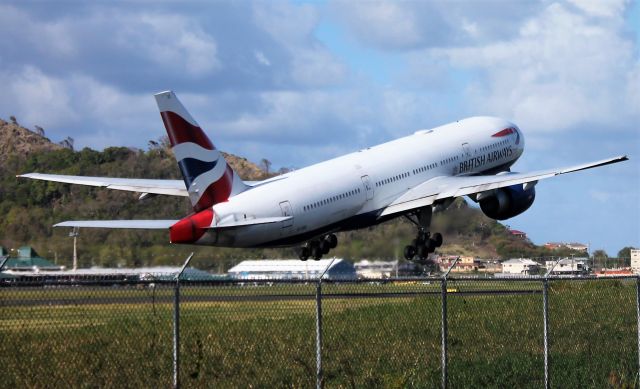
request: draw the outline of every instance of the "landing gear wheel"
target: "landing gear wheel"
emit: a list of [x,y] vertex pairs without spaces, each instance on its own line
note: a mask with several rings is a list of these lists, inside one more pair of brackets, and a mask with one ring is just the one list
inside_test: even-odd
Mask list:
[[322,258],[323,252],[322,248],[318,245],[314,245],[311,249],[311,258],[312,256],[315,261],[319,260]]
[[299,256],[300,260],[305,261],[309,258],[310,253],[310,249],[309,248],[305,246],[300,249],[300,253]]
[[331,248],[330,246],[330,242],[325,239],[323,239],[319,244],[320,249],[323,255],[324,255],[328,254]]
[[440,233],[434,233],[432,237],[431,236],[431,240],[433,240],[435,247],[439,247],[442,246],[443,241],[442,234]]
[[417,253],[418,259],[422,260],[426,259],[429,253],[429,247],[425,246],[427,245],[422,245],[417,248]]
[[337,247],[338,241],[338,240],[335,234],[330,234],[326,236],[325,235],[325,239],[323,239],[329,243],[330,249],[333,249]]
[[404,255],[405,259],[410,260],[412,260],[416,254],[416,247],[411,245],[407,245],[404,250]]

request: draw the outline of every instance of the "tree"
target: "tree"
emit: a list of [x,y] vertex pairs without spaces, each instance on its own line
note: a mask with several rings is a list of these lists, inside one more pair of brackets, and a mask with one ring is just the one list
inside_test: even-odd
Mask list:
[[68,137],[59,143],[59,144],[65,148],[73,151],[74,149],[74,139],[68,136]]
[[265,173],[265,175],[268,175],[270,171],[270,168],[272,164],[268,159],[264,158],[263,158],[260,163],[261,170],[262,169]]
[[605,250],[601,249],[597,249],[599,250],[595,250],[592,255],[593,258],[609,258],[609,257]]
[[606,268],[606,261],[609,257],[607,253],[602,249],[597,249],[599,250],[595,250],[592,254],[592,257],[595,269],[596,263],[600,263],[600,267],[602,267]]
[[35,132],[40,136],[44,137],[45,135],[44,129],[41,126],[35,125]]
[[617,257],[619,258],[623,258],[627,259],[630,258],[631,254],[631,250],[636,249],[638,249],[635,247],[627,246],[618,251]]
[[624,266],[630,266],[631,264],[631,250],[636,249],[635,247],[627,246],[619,250],[617,255],[622,261]]

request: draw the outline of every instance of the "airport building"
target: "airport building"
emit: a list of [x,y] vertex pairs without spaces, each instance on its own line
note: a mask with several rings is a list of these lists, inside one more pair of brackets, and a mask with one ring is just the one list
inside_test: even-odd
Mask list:
[[42,257],[30,246],[22,246],[17,251],[17,257],[10,257],[8,252],[4,247],[0,247],[0,257],[3,258],[0,262],[0,270],[4,271],[15,272],[53,271],[60,271],[64,269],[64,266],[59,266]]
[[[82,280],[148,280],[173,279],[182,267],[172,267],[168,266],[156,267],[128,268],[108,268],[94,267],[82,269],[68,270],[63,266],[59,266],[44,258],[40,257],[36,251],[30,246],[22,246],[17,251],[17,257],[9,257],[8,252],[0,246],[0,270],[1,278],[25,281],[37,279],[39,280],[52,279],[60,280],[61,279],[77,281]],[[206,280],[219,279],[219,276],[194,268],[187,268],[183,273],[181,279],[186,280]]]
[[343,259],[324,259],[316,261],[312,260],[304,261],[297,259],[276,259],[274,260],[246,260],[231,268],[228,272],[229,276],[234,279],[245,280],[277,280],[281,279],[290,280],[314,280],[319,278],[326,269],[325,279],[353,279],[357,278],[355,269],[352,263]]
[[502,273],[512,275],[535,275],[539,274],[540,268],[540,264],[530,259],[524,258],[515,258],[502,262]]
[[355,270],[359,278],[376,279],[396,277],[399,270],[398,261],[376,261],[362,260],[354,264]]
[[631,267],[631,268],[634,274],[640,274],[640,249],[633,249],[630,251],[631,263],[630,261]]
[[550,274],[557,275],[581,275],[588,274],[591,270],[588,264],[589,259],[580,257],[581,258],[562,258],[564,259],[546,261],[545,264],[547,271],[552,270]]
[[470,256],[460,256],[458,261],[455,266],[452,270],[452,272],[472,272],[479,271],[485,268],[485,265],[481,259]]
[[[122,281],[127,280],[131,281],[144,280],[173,280],[182,267],[161,266],[161,267],[123,268],[104,268],[96,267],[71,270],[48,270],[38,268],[34,269],[22,270],[2,269],[2,275],[23,281],[34,280],[44,280],[48,279],[78,281],[86,280],[99,281]],[[182,273],[181,280],[188,280],[205,281],[226,278],[193,268],[188,268]]]

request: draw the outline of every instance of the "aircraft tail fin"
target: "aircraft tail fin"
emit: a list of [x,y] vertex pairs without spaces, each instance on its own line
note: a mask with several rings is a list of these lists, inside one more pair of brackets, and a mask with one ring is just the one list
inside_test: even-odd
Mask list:
[[182,174],[194,211],[198,212],[224,201],[248,188],[228,164],[220,152],[215,147],[201,128],[180,102],[173,91],[166,91],[154,95],[175,156]]

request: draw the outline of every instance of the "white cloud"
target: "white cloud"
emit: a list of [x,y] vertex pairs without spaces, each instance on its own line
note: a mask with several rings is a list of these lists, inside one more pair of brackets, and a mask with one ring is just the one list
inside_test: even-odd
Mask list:
[[638,63],[633,54],[633,43],[623,35],[619,23],[600,22],[573,12],[565,6],[555,3],[525,23],[516,37],[507,41],[474,47],[436,50],[424,54],[448,57],[452,65],[459,68],[481,70],[487,78],[475,80],[470,92],[471,104],[489,113],[502,115],[513,119],[523,127],[538,131],[549,131],[574,128],[586,122],[619,125],[638,117],[637,100],[637,90],[630,90],[629,83],[637,72]]
[[271,63],[262,51],[254,51],[254,54],[257,61],[261,64],[267,66],[271,66]]
[[10,5],[0,5],[0,35],[4,36],[0,42],[0,46],[3,50],[0,54],[1,59],[4,52],[5,55],[12,55],[7,53],[16,50],[16,45],[33,47],[35,52],[39,55],[43,55],[52,56],[56,58],[68,57],[77,55],[76,42],[67,24],[59,21],[46,21],[34,20],[29,14]]
[[587,14],[599,17],[608,17],[608,18],[620,16],[629,2],[628,0],[568,0],[568,2],[579,8]]
[[350,92],[345,93],[317,91],[272,91],[259,94],[260,108],[252,112],[246,112],[229,120],[217,121],[211,118],[206,121],[213,121],[211,127],[224,131],[228,136],[237,140],[244,139],[261,139],[271,142],[282,144],[316,144],[320,141],[324,144],[341,143],[346,139],[355,137],[354,133],[344,133],[345,129],[352,123],[357,123],[367,112],[357,108],[358,97]]
[[[204,32],[196,23],[182,16],[176,15],[146,13],[139,15],[134,14],[130,16],[115,18],[120,26],[115,27],[117,41],[121,45],[141,54],[150,59],[157,65],[177,71],[181,70],[192,76],[201,76],[216,70],[222,65],[217,57],[217,45],[213,37]],[[99,22],[105,22],[100,17]],[[96,19],[92,23],[96,23]]]
[[314,37],[313,32],[319,21],[318,11],[310,5],[293,5],[282,2],[261,2],[254,5],[253,14],[255,22],[287,50],[291,58],[291,78],[301,87],[320,87],[336,85],[344,81],[347,74],[347,67],[341,62],[325,47]]
[[471,2],[436,0],[416,2],[370,1],[365,2],[334,0],[332,9],[334,13],[361,42],[381,50],[412,50],[433,47],[448,47],[452,45],[460,46],[480,42],[485,42],[509,36],[516,32],[520,22],[541,7],[541,3],[529,1],[510,2],[506,1],[479,0]]
[[379,46],[391,48],[409,48],[420,44],[425,38],[419,24],[425,22],[418,19],[411,4],[379,1],[372,2],[339,2],[339,11],[342,17],[348,20],[349,25],[363,41]]
[[589,191],[589,196],[593,199],[601,203],[606,203],[612,200],[612,193],[605,191],[597,190],[593,189]]
[[37,124],[44,126],[57,126],[75,122],[80,116],[72,106],[71,101],[72,97],[68,87],[63,80],[43,74],[39,69],[31,66],[26,66],[17,73],[4,72],[0,73],[0,82],[3,86],[3,92],[0,96],[0,105],[7,116],[12,115],[16,116],[20,122],[30,126]]
[[0,83],[5,86],[5,92],[0,95],[0,118],[15,115],[20,123],[29,128],[38,125],[44,127],[51,139],[55,141],[68,136],[74,137],[78,146],[100,148],[113,145],[134,146],[144,146],[147,140],[161,136],[163,132],[152,132],[152,128],[162,128],[152,96],[126,93],[112,86],[99,82],[88,76],[73,76],[62,78],[47,74],[35,67],[26,66],[17,73],[4,72],[0,74]]

